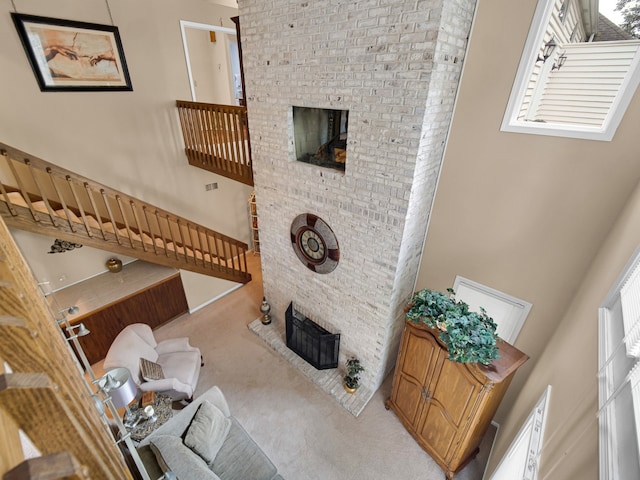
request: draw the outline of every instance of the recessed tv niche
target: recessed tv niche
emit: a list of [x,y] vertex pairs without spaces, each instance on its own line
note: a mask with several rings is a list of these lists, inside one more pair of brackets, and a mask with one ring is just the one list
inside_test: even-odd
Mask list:
[[339,110],[318,108],[300,107],[293,106],[293,125],[296,160],[315,165],[345,171],[347,150],[348,110]]

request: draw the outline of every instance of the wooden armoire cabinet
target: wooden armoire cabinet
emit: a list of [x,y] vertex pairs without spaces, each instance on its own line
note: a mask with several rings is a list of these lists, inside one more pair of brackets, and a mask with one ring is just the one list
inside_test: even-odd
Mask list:
[[393,410],[407,429],[421,446],[444,470],[447,479],[451,479],[477,454],[479,445],[517,369],[527,360],[528,356],[506,342],[498,340],[499,358],[489,365],[456,363],[449,360],[447,349],[438,337],[440,333],[424,324],[406,321],[394,375],[391,397],[386,402],[386,407]]

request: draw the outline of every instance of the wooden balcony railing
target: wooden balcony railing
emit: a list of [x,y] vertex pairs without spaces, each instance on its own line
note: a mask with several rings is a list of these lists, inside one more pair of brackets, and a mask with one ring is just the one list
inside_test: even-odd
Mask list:
[[190,164],[249,185],[253,186],[253,176],[251,162],[251,151],[248,127],[246,107],[212,104],[177,100],[177,104],[185,143],[185,152]]
[[4,144],[0,143],[0,212],[9,226],[31,231],[156,263],[242,283],[250,281],[246,260],[247,244],[140,200]]

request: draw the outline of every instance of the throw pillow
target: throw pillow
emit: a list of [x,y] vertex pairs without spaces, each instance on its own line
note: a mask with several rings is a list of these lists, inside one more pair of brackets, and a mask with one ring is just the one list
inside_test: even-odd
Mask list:
[[165,379],[164,374],[161,365],[158,364],[144,358],[140,358],[140,370],[142,378],[146,381]]
[[218,476],[210,469],[202,459],[183,444],[180,437],[169,435],[157,435],[152,438],[150,445],[163,472],[173,472],[181,480],[220,480]]
[[197,410],[190,425],[185,433],[184,444],[195,452],[206,462],[211,465],[225,440],[229,432],[231,425],[231,420],[225,416],[219,409],[208,401],[204,400]]

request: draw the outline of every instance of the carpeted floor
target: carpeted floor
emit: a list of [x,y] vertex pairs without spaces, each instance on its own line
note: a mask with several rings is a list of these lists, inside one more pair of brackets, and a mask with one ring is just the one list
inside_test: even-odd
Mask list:
[[[389,395],[392,379],[390,375],[357,418],[347,411],[247,328],[250,323],[260,316],[259,307],[262,296],[262,287],[259,269],[259,256],[252,259],[254,281],[193,314],[183,316],[159,328],[155,333],[158,340],[179,336],[189,336],[191,344],[201,348],[205,361],[195,396],[218,384],[224,393],[234,414],[274,463],[286,480],[390,480],[445,479],[442,470],[418,445],[400,423],[394,413],[384,408],[384,401]],[[492,427],[481,447],[481,452],[455,479],[460,480],[480,480],[495,431]]]

